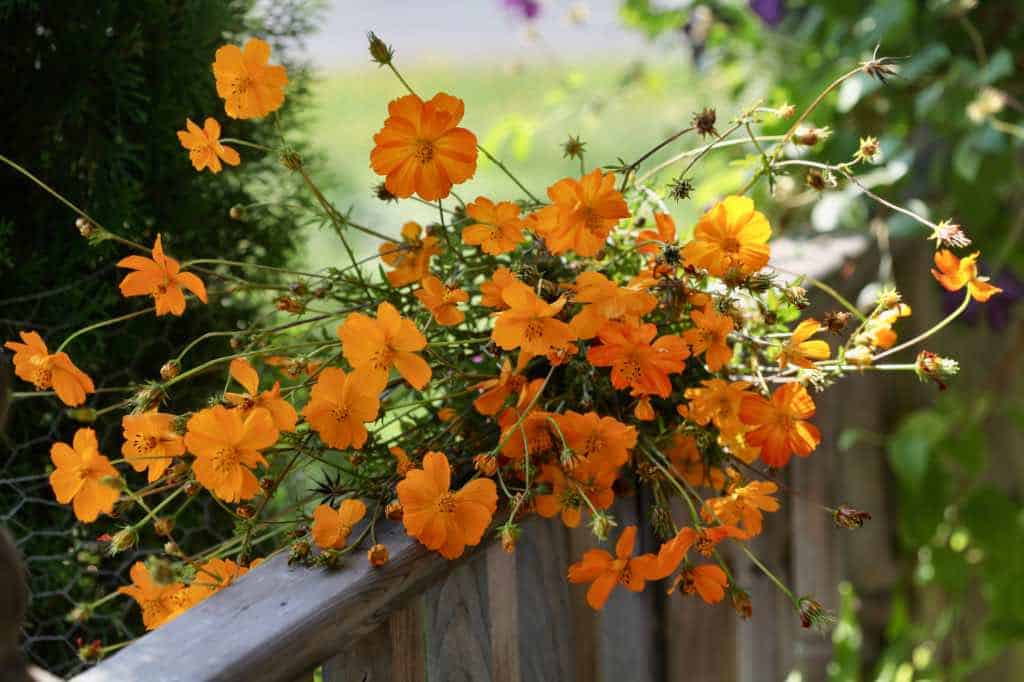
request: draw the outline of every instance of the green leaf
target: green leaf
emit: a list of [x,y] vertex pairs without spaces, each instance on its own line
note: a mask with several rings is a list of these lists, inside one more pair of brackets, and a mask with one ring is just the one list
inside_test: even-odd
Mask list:
[[889,463],[896,475],[909,488],[916,488],[923,478],[928,467],[935,444],[944,437],[948,428],[948,420],[935,412],[927,411],[920,411],[909,416],[901,425],[888,444]]

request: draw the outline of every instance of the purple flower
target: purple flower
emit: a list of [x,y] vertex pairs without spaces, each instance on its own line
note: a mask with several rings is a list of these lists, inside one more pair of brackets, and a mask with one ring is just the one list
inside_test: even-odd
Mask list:
[[534,19],[539,15],[541,7],[539,0],[502,0],[505,7],[514,12],[521,14],[523,19],[530,20]]
[[749,0],[749,5],[752,11],[759,16],[764,23],[770,26],[777,26],[781,21],[785,12],[784,0]]
[[[972,300],[961,319],[971,325],[977,324],[979,320],[985,323],[994,331],[1002,331],[1008,326],[1012,310],[1015,304],[1024,297],[1024,282],[1013,273],[1005,269],[990,282],[1003,290],[984,303],[980,303]],[[963,290],[956,292],[949,292],[944,290],[943,304],[946,314],[950,314],[962,303],[964,294]]]

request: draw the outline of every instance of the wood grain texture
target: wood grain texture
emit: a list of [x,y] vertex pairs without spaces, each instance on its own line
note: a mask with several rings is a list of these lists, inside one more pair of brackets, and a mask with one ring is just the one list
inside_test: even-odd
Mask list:
[[459,566],[442,581],[427,591],[424,598],[427,642],[427,679],[451,682],[489,682],[492,678],[490,635],[490,621],[486,567],[487,561],[472,561]]
[[484,561],[480,562],[487,574],[488,602],[490,617],[491,674],[493,682],[519,682],[521,674],[519,647],[521,623],[518,608],[522,596],[517,592],[518,558],[516,554],[509,555],[499,544],[494,544],[487,550]]
[[390,622],[386,622],[375,630],[361,638],[354,644],[324,663],[323,670],[323,682],[391,682],[394,678],[392,662],[395,654],[391,647]]
[[[76,682],[146,682],[157,679],[166,682],[200,682],[205,680],[259,682],[290,682],[335,656],[344,642],[352,642],[369,633],[411,599],[474,555],[470,550],[461,562],[449,562],[405,535],[400,525],[378,524],[378,540],[389,548],[392,560],[378,570],[371,567],[360,552],[347,559],[342,567],[335,571],[288,566],[285,555],[276,556],[239,579],[234,585],[202,602],[183,616],[147,635],[99,665],[74,678]],[[188,652],[187,656],[167,652]]]

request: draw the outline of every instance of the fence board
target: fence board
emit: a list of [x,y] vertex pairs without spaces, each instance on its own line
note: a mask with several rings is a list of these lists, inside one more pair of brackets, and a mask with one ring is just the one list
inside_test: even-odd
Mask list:
[[490,623],[486,561],[475,561],[466,563],[452,571],[445,579],[427,591],[424,598],[427,628],[427,680],[479,682],[491,680]]

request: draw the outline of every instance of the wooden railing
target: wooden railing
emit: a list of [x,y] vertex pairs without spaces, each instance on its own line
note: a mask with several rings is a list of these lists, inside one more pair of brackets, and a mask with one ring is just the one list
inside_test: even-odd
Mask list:
[[[392,560],[376,570],[358,553],[334,571],[288,566],[285,555],[276,556],[182,616],[142,638],[73,680],[87,682],[238,680],[248,682],[311,680],[320,668],[324,682],[443,681],[465,680],[602,682],[671,680],[776,682],[797,669],[805,680],[824,680],[833,645],[828,637],[802,629],[791,607],[770,582],[741,555],[731,556],[737,583],[749,591],[754,605],[754,617],[744,622],[725,604],[710,608],[694,598],[669,597],[656,587],[639,594],[617,591],[601,613],[592,612],[584,601],[585,586],[569,585],[565,568],[596,543],[586,528],[568,530],[555,520],[531,519],[513,555],[493,544],[478,548],[458,562],[448,562],[405,535],[400,525],[386,525],[377,538],[389,548]],[[797,495],[785,497],[783,510],[767,520],[765,533],[751,544],[762,560],[800,594],[812,594],[827,607],[837,608],[837,583],[850,580],[866,603],[864,623],[867,652],[884,625],[885,614],[873,615],[872,600],[885,593],[895,574],[885,510],[885,467],[882,453],[867,447],[840,457],[835,443],[846,426],[878,430],[883,407],[877,379],[854,376],[820,395],[817,420],[825,439],[809,460],[795,458],[784,474]],[[807,273],[853,295],[876,271],[865,238],[820,238],[808,242],[774,241],[772,261],[784,270]],[[855,533],[838,532],[819,504],[848,500],[877,513],[873,522]],[[619,500],[613,511],[621,526],[640,521],[646,500],[634,495]],[[643,552],[656,549],[653,537],[641,537]],[[836,307],[817,294],[818,312]]]

